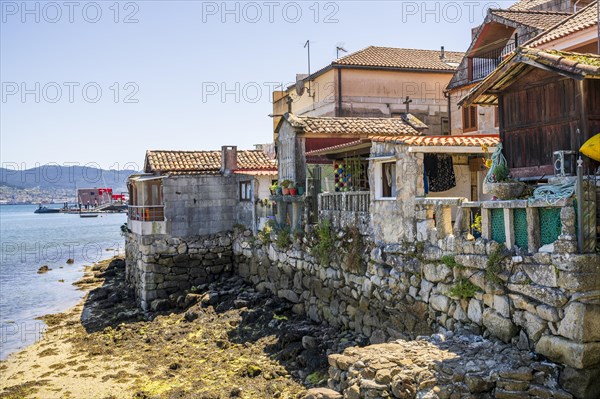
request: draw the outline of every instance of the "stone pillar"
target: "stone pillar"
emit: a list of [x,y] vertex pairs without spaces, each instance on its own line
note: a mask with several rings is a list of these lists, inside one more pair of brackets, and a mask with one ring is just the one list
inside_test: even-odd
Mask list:
[[536,253],[539,249],[541,245],[540,226],[538,209],[533,207],[526,207],[526,216],[528,235],[528,251],[531,253]]
[[278,225],[281,226],[286,224],[287,222],[287,212],[288,204],[282,200],[277,200],[277,213],[276,220]]
[[[561,232],[555,245],[556,252],[561,253],[577,253],[578,251],[576,231],[575,227],[576,221],[576,214],[575,209],[571,206],[566,206],[561,208],[560,214],[561,226]],[[594,216],[594,229],[595,227],[595,214]],[[593,239],[595,245],[595,233]]]
[[455,237],[461,237],[465,233],[469,231],[469,216],[470,208],[464,208],[459,206],[457,209],[456,216],[455,224],[453,229],[453,233]]
[[292,232],[301,229],[302,207],[302,203],[298,202],[292,202],[291,205],[291,230]]
[[482,224],[481,231],[482,229],[481,234],[483,239],[490,240],[492,235],[491,216],[491,210],[486,208],[481,208],[481,226]]
[[503,208],[504,217],[505,237],[506,237],[505,244],[508,249],[512,249],[515,244],[514,221],[514,216],[512,208]]
[[436,208],[436,213],[438,234],[439,234],[438,238],[444,238],[452,234],[452,220],[451,207],[446,205],[442,205]]

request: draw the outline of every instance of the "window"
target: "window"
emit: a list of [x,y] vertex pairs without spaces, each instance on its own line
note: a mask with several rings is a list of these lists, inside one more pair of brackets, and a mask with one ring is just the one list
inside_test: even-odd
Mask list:
[[450,135],[449,118],[447,117],[442,117],[441,120],[441,134],[444,135]]
[[376,172],[375,176],[376,180],[376,199],[394,199],[396,196],[396,164],[395,160],[390,162],[380,162],[376,164]]
[[469,132],[476,131],[478,127],[477,120],[477,106],[471,106],[467,107],[463,107],[462,112],[462,118],[463,132]]
[[240,182],[240,201],[251,201],[252,199],[252,183],[249,181],[242,181],[244,182]]

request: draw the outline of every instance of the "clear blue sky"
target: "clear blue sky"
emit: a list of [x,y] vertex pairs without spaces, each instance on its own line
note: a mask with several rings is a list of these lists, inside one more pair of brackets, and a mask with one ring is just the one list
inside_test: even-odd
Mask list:
[[[509,7],[514,1],[440,1],[349,1],[327,2],[302,1],[212,2],[190,1],[78,2],[2,1],[0,43],[2,93],[0,116],[0,156],[2,163],[12,162],[23,163],[28,167],[53,162],[60,164],[94,162],[107,167],[133,162],[142,165],[145,149],[216,149],[225,144],[237,144],[241,149],[271,140],[271,89],[275,82],[287,84],[307,69],[305,41],[311,39],[312,71],[332,62],[336,46],[341,44],[350,52],[372,45],[413,48],[436,49],[443,45],[449,50],[465,51],[470,41],[470,29],[480,23],[487,8]],[[222,99],[222,89],[231,91]]]

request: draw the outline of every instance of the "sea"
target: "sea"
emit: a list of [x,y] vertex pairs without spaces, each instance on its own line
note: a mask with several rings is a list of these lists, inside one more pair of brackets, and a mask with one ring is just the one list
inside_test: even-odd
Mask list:
[[[46,326],[38,317],[49,314],[65,311],[79,302],[85,294],[72,284],[82,277],[84,266],[124,253],[124,239],[121,234],[120,226],[128,220],[125,213],[102,214],[94,218],[81,218],[76,214],[34,214],[37,205],[0,205],[0,359],[3,360],[12,353],[43,338]],[[38,269],[46,264],[51,270],[43,274],[37,274]],[[67,259],[73,259],[75,263],[67,264]],[[61,205],[46,205],[60,209]]]

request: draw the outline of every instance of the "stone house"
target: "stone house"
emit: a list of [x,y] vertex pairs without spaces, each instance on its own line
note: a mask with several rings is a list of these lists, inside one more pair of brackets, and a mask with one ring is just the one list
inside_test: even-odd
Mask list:
[[[398,118],[320,117],[302,116],[286,113],[280,120],[276,130],[277,136],[276,145],[278,149],[278,173],[281,180],[289,180],[301,185],[306,184],[306,196],[291,197],[283,196],[276,196],[272,198],[278,203],[278,222],[285,225],[289,207],[291,224],[295,228],[300,227],[304,204],[307,205],[307,219],[316,217],[317,196],[323,186],[319,165],[332,163],[324,157],[307,155],[312,151],[327,147],[348,144],[357,140],[366,139],[372,135],[389,136],[400,136],[421,135],[427,126],[411,114],[403,114]],[[332,183],[338,186],[336,190],[348,191],[360,189],[360,185],[367,181],[366,168],[368,161],[356,156],[354,187],[350,181]]]
[[454,75],[446,88],[446,92],[450,100],[450,129],[452,134],[461,134],[465,133],[474,134],[497,134],[499,130],[499,116],[496,107],[482,107],[475,104],[471,106],[461,107],[458,102],[475,86],[490,74],[506,56],[510,54],[519,46],[549,29],[558,25],[573,13],[573,5],[564,7],[568,1],[559,4],[549,1],[522,1],[507,9],[490,9],[481,25],[472,31],[472,41]]
[[[385,244],[414,241],[427,236],[428,232],[417,230],[415,219],[417,202],[441,200],[452,204],[462,201],[477,201],[481,195],[484,170],[479,163],[469,161],[482,159],[485,150],[492,153],[499,141],[498,135],[445,136],[390,136],[372,135],[367,138],[341,145],[308,152],[307,156],[325,156],[337,165],[349,164],[349,160],[361,155],[367,165],[366,170],[368,181],[362,190],[347,192],[332,192],[319,195],[319,216],[333,220],[335,225],[340,228],[357,223],[374,243]],[[448,213],[449,207],[437,211],[437,219],[446,218],[448,223],[463,215],[455,211]],[[462,222],[471,225],[474,216],[469,213]]]
[[285,113],[292,113],[298,116],[333,117],[359,117],[392,118],[399,117],[408,110],[406,101],[409,97],[409,112],[428,125],[430,134],[448,134],[448,104],[443,92],[464,53],[441,50],[410,49],[370,46],[366,48],[342,57],[313,73],[297,75],[297,82],[283,90],[273,92],[274,137],[277,137],[276,127]]
[[270,182],[277,177],[277,163],[260,150],[239,150],[234,146],[224,146],[221,151],[148,151],[145,160],[144,174],[131,175],[128,186],[130,202],[127,225],[129,232],[127,239],[127,278],[142,308],[147,309],[154,300],[167,298],[169,294],[190,287],[194,282],[209,281],[212,275],[222,272],[224,267],[231,265],[231,252],[226,250],[228,243],[223,236],[237,225],[242,225],[253,231],[257,231],[257,200],[268,197]]

